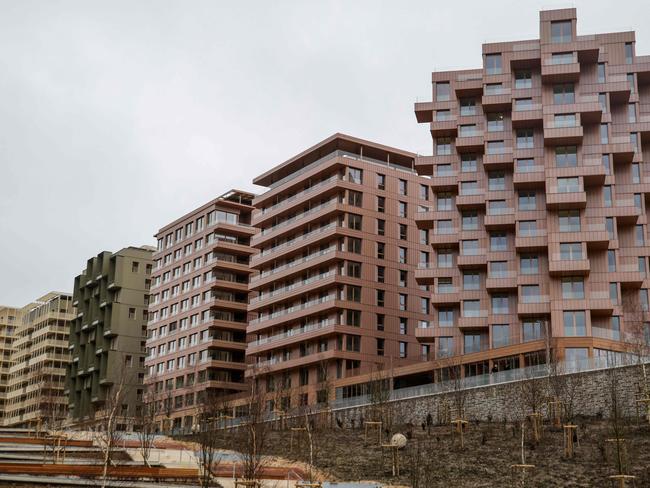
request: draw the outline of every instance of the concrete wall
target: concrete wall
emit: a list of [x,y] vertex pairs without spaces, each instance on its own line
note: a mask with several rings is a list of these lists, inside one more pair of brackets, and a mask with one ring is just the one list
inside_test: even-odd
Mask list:
[[[643,384],[642,368],[637,365],[560,376],[555,383],[564,386],[561,398],[568,404],[573,406],[574,414],[578,416],[597,417],[609,417],[611,410],[611,384],[615,384],[622,416],[628,417],[637,416],[637,400]],[[464,417],[468,420],[514,421],[531,412],[532,396],[539,400],[539,411],[546,414],[546,401],[549,396],[549,378],[539,378],[537,385],[537,395],[531,394],[530,382],[520,381],[471,388],[464,391]],[[449,392],[390,402],[394,423],[412,423],[418,426],[425,422],[429,414],[434,423],[447,423],[452,418],[456,418],[457,392]],[[371,420],[373,405],[335,410],[335,416],[346,426],[360,426],[363,420]],[[650,365],[646,365],[646,369],[650,375]]]

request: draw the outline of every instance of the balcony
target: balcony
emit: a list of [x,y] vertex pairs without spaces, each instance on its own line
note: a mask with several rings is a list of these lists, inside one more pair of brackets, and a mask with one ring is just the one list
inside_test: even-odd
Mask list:
[[456,197],[456,204],[457,208],[468,208],[485,207],[485,189],[479,188],[474,189],[464,190]]
[[513,208],[498,208],[492,209],[488,207],[487,214],[484,218],[484,225],[486,229],[496,229],[515,228],[515,212]]
[[465,152],[482,153],[484,149],[484,135],[482,130],[471,130],[463,132],[462,125],[458,136],[455,141],[455,145],[457,152],[461,153]]
[[467,251],[467,253],[461,254],[457,256],[457,265],[459,268],[466,267],[487,267],[487,258],[486,249],[474,249],[476,250]]
[[458,328],[462,330],[465,329],[489,328],[488,319],[488,310],[481,310],[477,312],[472,312],[472,315],[470,316],[461,315],[458,319]]
[[433,228],[433,223],[435,219],[436,211],[429,207],[421,207],[418,212],[415,213],[414,218],[416,225],[419,229],[429,229]]
[[485,286],[488,291],[495,291],[497,292],[517,289],[517,272],[512,271],[489,273],[486,281]]
[[519,297],[517,308],[517,312],[519,316],[536,315],[543,315],[550,314],[551,309],[550,306],[550,297],[547,295],[539,295],[537,296],[529,296]]
[[638,264],[623,264],[618,267],[615,275],[616,281],[621,282],[621,288],[641,288],[646,274],[638,270]]
[[436,171],[434,175],[430,179],[430,185],[435,191],[446,190],[456,190],[458,183],[458,176],[457,172],[453,171],[448,171],[444,172],[440,171]]
[[614,305],[611,299],[608,291],[592,291],[589,296],[588,306],[590,310],[592,315],[610,315],[613,313]]
[[504,147],[497,151],[484,154],[483,159],[483,166],[487,169],[502,169],[511,168],[514,162],[513,155],[513,147]]
[[516,168],[513,176],[513,183],[514,187],[523,189],[544,186],[546,181],[545,168],[543,165],[534,165],[536,166],[528,167],[524,172]]
[[270,305],[270,304],[289,297],[294,296],[298,293],[312,292],[323,287],[326,287],[334,283],[338,274],[336,270],[330,270],[330,271],[316,275],[289,285],[277,288],[272,291],[258,295],[257,297],[252,297],[249,301],[248,311],[254,311]]
[[538,229],[533,232],[529,231],[526,235],[521,234],[517,234],[515,238],[515,247],[517,251],[540,250],[548,247],[547,229]]
[[510,110],[512,102],[511,97],[511,88],[502,88],[499,90],[493,91],[489,93],[484,93],[481,100],[481,104],[485,112],[486,111],[506,111]]
[[518,107],[515,99],[513,102],[512,115],[512,124],[513,128],[537,126],[542,124],[543,117],[542,112],[542,104],[531,104],[526,107]]
[[433,138],[440,137],[453,137],[457,135],[458,129],[457,123],[458,121],[456,116],[451,116],[441,120],[436,119],[430,122],[430,133]]
[[427,102],[416,102],[414,105],[414,110],[416,117],[418,123],[425,123],[433,121],[434,102],[429,101]]
[[315,244],[319,241],[328,238],[340,228],[335,221],[331,223],[307,233],[295,237],[282,243],[264,250],[251,258],[251,267],[260,265],[263,261],[267,261],[275,256],[282,254],[282,251],[286,252],[290,252],[300,247]]
[[544,141],[545,145],[574,145],[581,144],[583,139],[583,127],[577,123],[574,125],[568,125],[561,123],[557,123],[554,121],[549,121],[544,127]]
[[431,296],[431,303],[435,305],[447,305],[456,304],[460,303],[461,299],[461,295],[460,291],[457,287],[447,286],[442,287],[436,287],[434,292]]
[[558,192],[559,188],[556,186],[551,186],[546,193],[546,202],[547,208],[555,210],[566,209],[578,209],[586,207],[586,194],[582,186],[570,188],[571,191]]
[[483,82],[482,69],[481,72],[469,73],[458,73],[454,87],[458,98],[479,95],[483,92]]
[[544,115],[550,115],[552,120],[554,114],[569,114],[574,113],[580,115],[581,125],[600,123],[602,118],[602,108],[598,99],[598,94],[583,95],[575,96],[573,103],[553,104],[545,105],[543,108]]
[[430,342],[434,342],[436,336],[434,327],[419,327],[415,329],[415,336],[418,341],[427,343]]
[[635,225],[642,214],[642,208],[637,207],[633,199],[625,199],[623,200],[614,200],[614,206],[605,208],[607,216],[617,217],[616,221],[618,225]]
[[459,241],[458,234],[459,229],[434,229],[434,230],[430,237],[430,242],[432,246],[437,246],[458,245]]
[[631,95],[631,88],[627,78],[626,74],[610,74],[605,82],[602,86],[602,92],[609,92],[610,99],[610,103],[615,104],[624,103],[628,103]]
[[552,276],[571,276],[580,275],[584,276],[589,274],[590,268],[590,264],[589,259],[585,258],[575,259],[567,259],[559,253],[553,253],[549,262],[549,274]]
[[632,163],[636,149],[630,141],[629,136],[612,136],[609,143],[603,146],[603,153],[612,153],[614,164],[621,163],[625,164]]
[[452,275],[459,276],[457,270],[453,267],[440,267],[435,263],[427,263],[424,262],[418,263],[418,267],[415,271],[415,279],[418,284],[434,284],[436,278],[441,277],[448,277]]
[[542,54],[542,68],[541,66],[542,82],[545,83],[572,82],[578,81],[580,74],[580,65],[574,52],[573,62],[560,64],[553,59],[551,53]]

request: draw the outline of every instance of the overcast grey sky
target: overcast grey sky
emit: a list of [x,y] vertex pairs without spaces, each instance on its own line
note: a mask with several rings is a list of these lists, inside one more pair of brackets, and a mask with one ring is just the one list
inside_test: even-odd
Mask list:
[[252,177],[337,131],[426,154],[432,150],[427,128],[417,125],[412,109],[414,101],[430,99],[430,71],[480,67],[481,43],[538,37],[538,10],[577,6],[579,34],[637,29],[637,54],[650,54],[650,15],[646,0],[556,2],[540,1],[275,1],[110,1],[0,0],[0,304],[22,305],[52,289],[70,291],[87,258],[103,250],[116,250],[128,245],[153,244],[153,234],[166,223],[232,187],[253,190]]

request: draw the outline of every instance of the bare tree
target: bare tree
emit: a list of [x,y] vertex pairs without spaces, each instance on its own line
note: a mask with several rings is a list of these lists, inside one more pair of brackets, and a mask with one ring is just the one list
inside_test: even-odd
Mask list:
[[63,389],[63,381],[59,375],[41,374],[38,383],[39,387],[38,392],[38,431],[45,430],[50,438],[44,444],[44,455],[47,455],[47,448],[51,446],[52,452],[52,462],[57,463],[61,449],[65,454],[64,429],[64,424],[67,413],[67,406],[61,393]]
[[144,399],[143,405],[139,407],[140,410],[135,414],[140,427],[137,433],[139,444],[139,449],[142,456],[144,465],[150,467],[149,459],[153,448],[157,429],[157,423],[156,419],[158,410],[158,403],[153,395],[147,395]]
[[249,380],[245,422],[238,428],[236,441],[243,470],[244,478],[248,480],[259,480],[264,462],[263,452],[266,446],[268,429],[268,424],[265,417],[265,404],[266,396],[262,390],[259,381],[259,371],[253,370],[252,374]]
[[378,364],[372,373],[367,386],[369,403],[370,403],[369,414],[371,421],[376,422],[381,422],[383,429],[390,430],[392,418],[390,409],[391,387],[391,378],[389,372],[382,368],[383,365]]
[[223,458],[223,452],[218,448],[221,444],[226,445],[226,438],[230,432],[227,425],[222,422],[226,404],[224,394],[211,393],[206,391],[200,398],[197,408],[197,422],[194,428],[195,439],[199,446],[197,457],[197,463],[199,467],[200,484],[202,488],[207,488],[221,485],[215,479],[215,473]]

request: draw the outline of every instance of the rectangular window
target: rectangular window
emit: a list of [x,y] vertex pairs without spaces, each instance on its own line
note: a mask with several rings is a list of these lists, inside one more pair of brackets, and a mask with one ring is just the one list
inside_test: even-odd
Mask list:
[[359,232],[362,228],[362,217],[361,215],[353,214],[348,214],[348,227],[353,230],[358,230]]
[[441,101],[450,101],[450,86],[449,82],[436,82],[435,86],[436,96],[436,101],[440,102]]
[[492,314],[509,314],[509,300],[508,295],[502,294],[493,294],[491,298]]
[[628,121],[629,123],[633,123],[637,122],[636,111],[636,105],[635,103],[631,103],[629,104],[628,105]]
[[452,327],[454,322],[453,309],[449,308],[440,308],[438,312],[438,323],[440,327]]
[[510,340],[509,325],[505,324],[494,324],[492,327],[492,346],[496,348],[497,347],[502,347],[506,346],[510,344]]
[[533,102],[532,98],[523,98],[519,99],[515,99],[514,108],[515,111],[528,111],[533,110]]
[[520,272],[523,274],[539,274],[539,260],[537,255],[522,254],[520,258]]
[[585,311],[563,311],[563,318],[564,332],[565,336],[586,336],[586,328]]
[[518,206],[520,211],[531,211],[536,210],[536,193],[533,191],[527,190],[529,191],[519,191],[518,196]]
[[579,260],[583,259],[582,245],[579,241],[575,243],[560,243],[560,260]]
[[349,181],[356,184],[362,184],[363,180],[363,173],[361,169],[354,168],[350,167],[349,169],[348,167],[348,173]]
[[463,153],[461,157],[461,172],[465,173],[472,172],[477,172],[477,159],[475,154],[467,154]]
[[504,114],[496,112],[490,112],[486,114],[487,120],[487,126],[488,132],[499,132],[504,130]]
[[377,189],[381,190],[385,190],[385,185],[386,179],[385,175],[381,174],[377,174],[376,183],[377,181]]
[[584,281],[582,277],[564,277],[561,279],[562,299],[584,299]]
[[464,272],[463,275],[463,290],[480,290],[480,274],[477,272]]
[[605,83],[606,81],[606,67],[605,63],[598,63],[597,68],[597,79],[598,83]]
[[563,84],[553,85],[554,104],[571,104],[575,103],[575,98],[574,85],[571,83],[567,83]]
[[560,232],[579,232],[581,228],[580,223],[580,215],[578,210],[565,210],[563,211],[559,211],[559,224]]
[[560,21],[555,21],[551,22],[551,42],[556,43],[562,43],[571,42],[572,38],[572,22],[569,20],[564,20]]
[[[490,251],[507,251],[507,238],[505,233],[501,232],[494,232],[490,234]],[[477,243],[478,245],[478,240]]]
[[563,177],[557,179],[558,185],[557,189],[558,193],[567,193],[578,192],[580,191],[579,178],[577,177]]
[[376,305],[379,307],[384,307],[385,303],[385,291],[383,290],[376,290]]
[[436,121],[447,121],[451,120],[452,116],[451,115],[451,111],[448,109],[444,110],[437,110],[436,113]]
[[603,144],[607,144],[609,143],[609,139],[608,134],[609,133],[608,128],[608,124],[605,123],[600,125],[600,143]]
[[475,211],[469,211],[467,212],[463,212],[462,217],[462,230],[478,230],[478,213]]
[[408,193],[408,186],[407,181],[402,179],[398,179],[398,190],[400,195],[402,195],[406,196]]
[[577,146],[557,146],[555,149],[555,162],[557,167],[577,167]]
[[380,283],[384,283],[385,281],[385,267],[383,266],[377,266],[377,281]]
[[502,61],[501,54],[486,54],[485,59],[485,65],[486,73],[490,75],[498,74],[502,74]]
[[385,234],[385,220],[381,219],[377,219],[377,234],[381,236],[384,236]]
[[398,216],[406,218],[407,216],[407,203],[405,202],[401,202],[401,200],[398,204]]
[[523,342],[538,340],[544,337],[543,330],[543,325],[541,319],[525,319],[522,323]]
[[476,103],[474,99],[460,99],[460,116],[471,116],[476,115]]
[[518,129],[516,133],[516,147],[519,149],[527,149],[534,148],[534,133],[533,129]]
[[385,243],[381,243],[379,241],[377,244],[377,258],[380,259],[385,259]]
[[442,193],[437,196],[436,205],[438,211],[452,211],[452,198],[451,194],[446,193]]
[[480,300],[463,300],[462,305],[462,311],[463,317],[480,317],[481,313],[480,308]]
[[629,42],[625,44],[625,58],[626,64],[631,64],[633,63],[634,53],[633,43]]
[[420,184],[419,197],[421,200],[428,201],[429,199],[429,189],[427,185]]
[[564,52],[560,53],[552,53],[551,58],[551,65],[558,65],[569,64],[574,63],[574,56],[573,52]]
[[488,187],[490,191],[505,191],[505,172],[490,172],[488,175]]
[[577,123],[576,114],[556,114],[554,117],[554,127],[557,128],[576,127]]
[[515,72],[515,89],[527,89],[532,88],[532,74],[530,70],[526,70],[524,71],[519,71]]

